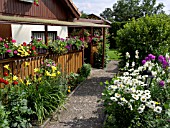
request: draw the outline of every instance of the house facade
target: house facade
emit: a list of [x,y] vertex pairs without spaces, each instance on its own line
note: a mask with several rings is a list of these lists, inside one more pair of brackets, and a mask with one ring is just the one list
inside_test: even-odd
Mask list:
[[[45,19],[49,20],[64,21],[73,21],[74,18],[79,18],[80,14],[77,9],[70,0],[39,0],[38,6],[34,4],[34,0],[1,0],[0,5],[0,15],[7,16],[12,16],[28,18],[35,18],[45,20]],[[1,24],[0,22],[0,29],[1,27],[0,33],[0,37],[4,38],[9,37],[11,37],[16,40],[18,44],[25,42],[30,42],[32,36],[36,38],[40,38],[44,39],[45,37],[45,29],[44,25],[40,25],[22,24],[13,24],[15,23],[7,24]],[[48,35],[49,39],[53,39],[53,40],[58,36],[64,38],[68,37],[68,27],[66,26],[48,26]]]

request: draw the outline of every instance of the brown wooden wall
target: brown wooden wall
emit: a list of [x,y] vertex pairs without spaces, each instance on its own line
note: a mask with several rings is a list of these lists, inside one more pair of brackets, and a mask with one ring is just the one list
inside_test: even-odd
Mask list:
[[12,37],[11,25],[9,24],[0,24],[0,37],[4,39],[8,37],[8,38],[11,37]]
[[17,0],[0,0],[0,15],[17,15],[26,17],[35,17],[49,19],[67,20],[72,18],[73,17],[71,12],[62,0],[39,0],[39,6],[34,5],[33,3],[25,2]]
[[[4,71],[9,73],[7,69],[4,68],[4,65],[9,64],[13,74],[19,76],[23,79],[27,77],[28,76],[34,76],[34,69],[39,67],[43,61],[47,58],[49,58],[55,61],[57,65],[58,64],[61,65],[62,71],[65,72],[66,70],[67,74],[70,74],[71,72],[75,72],[76,73],[81,66],[82,68],[82,61],[83,57],[82,55],[82,51],[79,51],[75,52],[62,55],[59,56],[54,54],[47,57],[46,55],[42,55],[35,57],[22,58],[14,59],[16,58],[11,59],[1,60],[0,63],[0,77],[3,76]],[[25,67],[25,62],[29,62],[29,66],[27,67]],[[3,86],[1,83],[0,88],[4,87]]]

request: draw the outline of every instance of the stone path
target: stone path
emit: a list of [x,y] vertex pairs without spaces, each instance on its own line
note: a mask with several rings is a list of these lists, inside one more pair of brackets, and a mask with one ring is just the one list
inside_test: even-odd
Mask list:
[[101,99],[101,94],[103,90],[103,87],[99,85],[100,82],[104,82],[107,80],[111,79],[117,70],[117,68],[118,62],[114,61],[110,61],[105,70],[99,69],[92,69],[91,75],[69,98],[65,106],[66,110],[64,109],[60,112],[59,117],[57,117],[50,121],[48,125],[44,128],[102,128],[104,118],[104,114],[102,104],[101,102],[96,102]]

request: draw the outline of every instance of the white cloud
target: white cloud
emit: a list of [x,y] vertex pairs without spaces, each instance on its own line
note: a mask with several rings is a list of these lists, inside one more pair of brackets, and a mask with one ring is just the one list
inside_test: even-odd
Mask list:
[[[74,4],[78,7],[79,11],[83,11],[82,10],[86,13],[90,14],[93,13],[98,15],[104,11],[106,7],[107,8],[112,8],[113,4],[117,2],[117,0],[73,0]],[[168,15],[170,12],[170,2],[169,2],[170,0],[157,0],[157,4],[158,3],[162,2],[165,6],[164,9]]]

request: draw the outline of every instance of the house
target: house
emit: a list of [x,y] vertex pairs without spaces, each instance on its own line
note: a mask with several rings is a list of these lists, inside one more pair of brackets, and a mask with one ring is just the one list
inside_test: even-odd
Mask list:
[[[15,15],[14,21],[19,19],[20,18],[24,19],[29,18],[35,18],[43,20],[47,20],[66,21],[73,21],[75,17],[76,18],[80,18],[80,14],[77,9],[74,5],[71,0],[39,0],[39,6],[34,5],[34,0],[1,0],[0,5],[0,16],[4,16],[2,17],[9,16],[14,17]],[[45,40],[45,29],[44,25],[33,24],[29,23],[25,25],[23,21],[21,25],[12,21],[7,24],[6,21],[1,21],[0,24],[0,29],[1,27],[0,33],[0,37],[4,38],[9,37],[11,37],[17,41],[17,43],[30,42],[31,40],[32,35],[36,38],[41,38]],[[65,25],[54,25],[52,26],[48,26],[47,31],[48,29],[48,37],[54,39],[58,36],[64,38],[68,37],[68,27]]]

